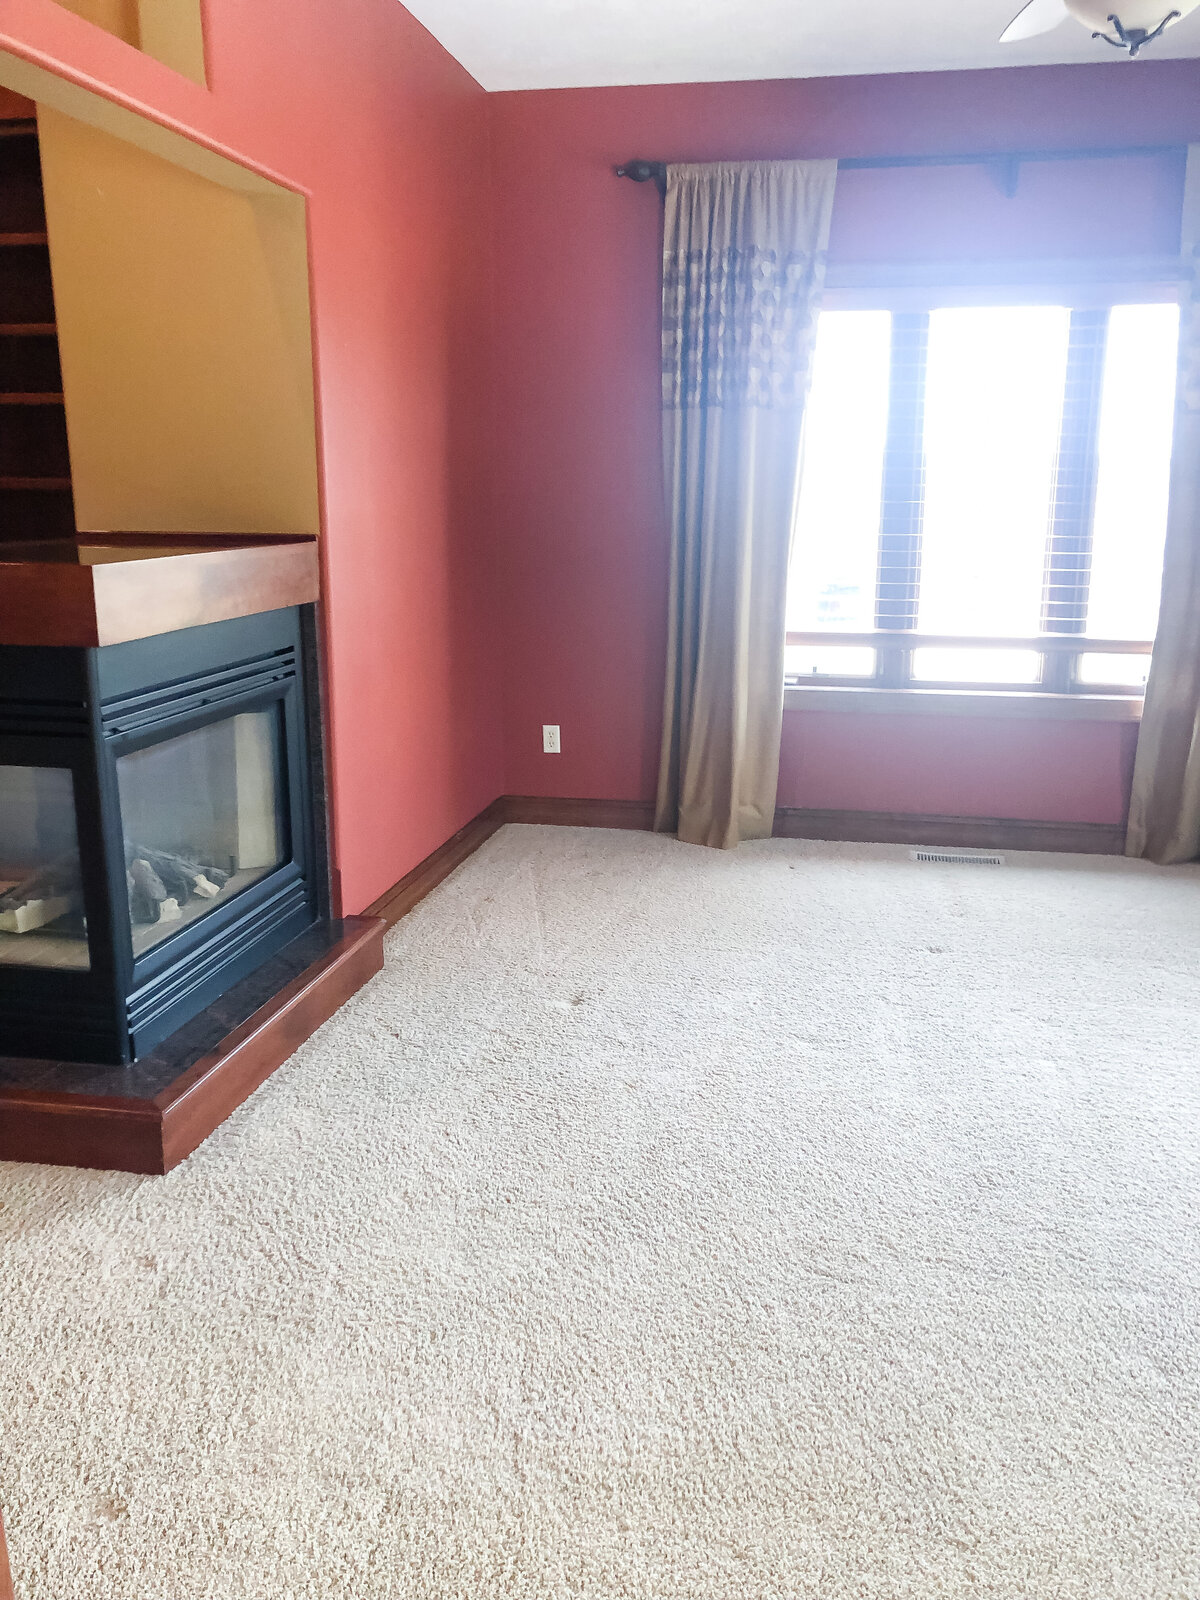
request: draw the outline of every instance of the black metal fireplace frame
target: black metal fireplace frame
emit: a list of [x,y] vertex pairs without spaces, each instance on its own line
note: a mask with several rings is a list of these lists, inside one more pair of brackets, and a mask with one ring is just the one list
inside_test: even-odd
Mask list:
[[[320,788],[319,753],[309,745],[317,689],[302,608],[288,608],[102,648],[0,646],[0,764],[55,766],[72,770],[90,969],[0,967],[0,1054],[50,1059],[123,1063],[145,1054],[303,931],[323,913],[325,896],[313,798]],[[119,757],[238,714],[274,708],[278,719],[288,851],[282,865],[137,957],[133,954],[116,762]]]

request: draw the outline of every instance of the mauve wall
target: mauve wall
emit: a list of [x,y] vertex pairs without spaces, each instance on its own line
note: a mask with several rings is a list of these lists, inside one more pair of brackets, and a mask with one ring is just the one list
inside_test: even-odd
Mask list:
[[503,787],[492,606],[478,556],[487,303],[486,96],[395,0],[204,0],[210,88],[204,90],[48,0],[0,0],[0,44],[274,172],[310,195],[311,256],[324,498],[324,561],[337,860],[347,912],[360,910],[493,799]]
[[[1119,62],[1083,67],[865,78],[516,93],[490,96],[495,184],[494,540],[502,565],[498,590],[506,626],[506,786],[509,792],[635,799],[654,794],[661,715],[667,556],[658,451],[659,197],[612,177],[613,164],[637,155],[668,160],[933,153],[1179,143],[1200,137],[1200,62]],[[1134,733],[1129,726],[802,712],[785,715],[780,804],[1118,823],[1125,810]],[[1177,248],[1182,162],[1161,158],[1026,166],[1015,200],[1004,200],[990,171],[974,168],[848,173],[840,179],[831,251],[837,261],[1132,254]],[[545,721],[562,724],[563,755],[542,756],[540,728]]]

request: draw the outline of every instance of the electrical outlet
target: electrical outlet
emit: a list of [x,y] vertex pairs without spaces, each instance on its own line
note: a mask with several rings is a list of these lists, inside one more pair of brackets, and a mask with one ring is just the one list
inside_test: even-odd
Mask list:
[[560,725],[543,725],[543,753],[554,754],[561,753]]

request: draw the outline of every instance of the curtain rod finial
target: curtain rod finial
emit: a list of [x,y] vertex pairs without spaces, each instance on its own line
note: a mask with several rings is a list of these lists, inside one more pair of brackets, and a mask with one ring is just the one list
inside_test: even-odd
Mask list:
[[637,183],[642,183],[653,180],[661,193],[665,195],[666,183],[666,163],[654,162],[642,159],[636,159],[617,166],[613,169],[616,176],[628,178]]

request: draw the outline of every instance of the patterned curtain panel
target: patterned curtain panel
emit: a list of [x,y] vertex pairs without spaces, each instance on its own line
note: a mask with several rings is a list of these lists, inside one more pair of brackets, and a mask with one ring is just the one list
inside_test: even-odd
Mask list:
[[1200,146],[1191,146],[1188,159],[1183,224],[1184,282],[1181,291],[1180,359],[1161,611],[1136,756],[1126,853],[1165,863],[1188,861],[1200,856]]
[[656,827],[691,843],[724,848],[772,834],[782,721],[786,586],[802,427],[837,169],[835,161],[670,165],[667,170],[663,289],[663,402],[664,456],[672,541],[668,659]]

